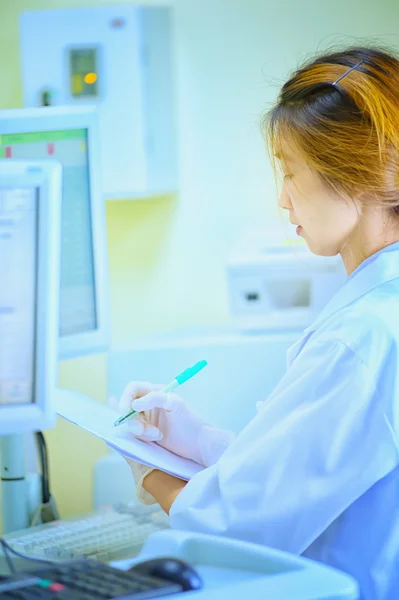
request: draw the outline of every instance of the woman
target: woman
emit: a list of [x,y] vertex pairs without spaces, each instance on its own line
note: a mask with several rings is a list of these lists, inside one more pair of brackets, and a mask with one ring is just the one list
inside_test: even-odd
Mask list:
[[132,405],[143,414],[131,423],[132,431],[141,439],[152,440],[207,467],[187,483],[159,471],[131,463],[140,499],[145,502],[157,501],[169,513],[172,527],[216,534],[252,541],[306,556],[350,573],[359,583],[363,599],[393,600],[399,598],[399,90],[399,60],[383,51],[367,48],[355,48],[319,57],[296,72],[283,87],[277,103],[264,121],[272,154],[280,163],[284,175],[280,203],[313,253],[326,256],[340,254],[348,275],[347,282],[288,353],[288,370],[272,394],[258,406],[257,415],[238,436],[211,427],[194,414],[179,396],[161,394],[154,385],[130,383],[119,402],[122,413]]

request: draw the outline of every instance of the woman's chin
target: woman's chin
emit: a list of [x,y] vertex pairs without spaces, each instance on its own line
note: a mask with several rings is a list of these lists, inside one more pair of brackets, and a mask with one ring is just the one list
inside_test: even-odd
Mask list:
[[331,257],[335,256],[340,252],[334,247],[330,247],[323,244],[318,244],[311,240],[306,239],[305,236],[303,236],[308,247],[311,252],[316,255],[326,257]]

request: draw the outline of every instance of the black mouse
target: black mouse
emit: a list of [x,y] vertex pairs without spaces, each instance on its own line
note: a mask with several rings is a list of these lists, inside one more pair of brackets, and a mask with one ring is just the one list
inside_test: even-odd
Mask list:
[[144,575],[159,577],[181,585],[184,591],[195,590],[201,589],[203,585],[202,579],[194,569],[187,563],[180,559],[168,557],[161,557],[145,561],[132,566],[129,571]]

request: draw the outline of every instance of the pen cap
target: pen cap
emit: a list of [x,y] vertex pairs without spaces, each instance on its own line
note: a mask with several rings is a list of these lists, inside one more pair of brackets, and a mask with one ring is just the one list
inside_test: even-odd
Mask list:
[[207,365],[207,361],[205,360],[201,360],[191,367],[188,368],[174,378],[178,381],[179,385],[181,385],[194,376]]

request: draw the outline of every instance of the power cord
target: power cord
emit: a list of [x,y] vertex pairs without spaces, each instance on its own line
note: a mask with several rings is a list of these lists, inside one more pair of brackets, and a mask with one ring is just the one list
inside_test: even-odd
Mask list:
[[52,561],[41,559],[30,557],[19,552],[13,549],[4,539],[0,537],[0,545],[2,546],[7,565],[9,569],[11,574],[15,574],[16,572],[15,568],[9,555],[8,552],[28,561],[36,562],[46,564],[54,564],[54,561]]
[[45,523],[60,519],[60,516],[55,501],[50,491],[50,486],[48,462],[48,454],[45,439],[43,433],[39,431],[35,433],[38,448],[41,466],[41,496],[42,494],[41,504],[33,517],[31,525],[35,525],[37,523]]
[[47,449],[45,439],[43,433],[39,430],[35,435],[39,452],[41,467],[41,478],[42,500],[42,504],[47,504],[50,498],[49,481],[48,466]]
[[9,549],[8,545],[4,540],[0,538],[0,543],[2,547],[7,564],[9,570],[11,574],[15,573],[15,569],[11,559],[8,553]]

